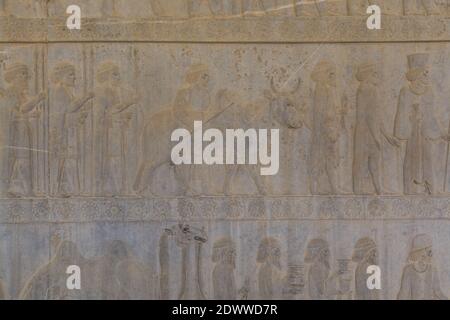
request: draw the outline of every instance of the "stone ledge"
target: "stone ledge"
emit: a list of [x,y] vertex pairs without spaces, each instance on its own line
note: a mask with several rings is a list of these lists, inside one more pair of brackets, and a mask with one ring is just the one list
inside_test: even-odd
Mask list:
[[130,198],[112,199],[88,198],[58,199],[0,200],[0,224],[57,223],[114,222],[137,222],[186,221],[257,221],[310,220],[314,221],[331,220],[345,221],[350,220],[368,220],[373,221],[382,220],[450,220],[450,199],[446,197],[433,197],[383,196],[378,197],[332,196],[318,196],[296,197],[214,197],[134,199]]
[[21,42],[47,42],[47,37],[48,27],[46,19],[29,19],[9,17],[0,17],[0,42],[12,43]]
[[129,21],[117,20],[83,19],[81,31],[68,31],[65,26],[65,20],[59,19],[20,19],[9,17],[0,20],[0,42],[104,42],[125,42],[129,41],[138,42],[188,42],[225,43],[229,42],[258,43],[294,43],[381,42],[450,41],[450,17],[432,16],[413,16],[397,17],[387,16],[382,19],[382,30],[367,30],[365,17],[325,17],[321,18],[277,17],[268,18],[254,17],[227,19],[156,20],[139,20]]

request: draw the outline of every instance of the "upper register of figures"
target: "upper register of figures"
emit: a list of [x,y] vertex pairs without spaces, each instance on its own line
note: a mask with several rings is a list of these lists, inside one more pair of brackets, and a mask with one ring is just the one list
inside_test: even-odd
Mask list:
[[[449,192],[449,161],[448,92],[439,83],[448,83],[449,46],[439,45],[429,52],[418,52],[414,46],[406,46],[400,52],[397,44],[386,45],[380,52],[369,45],[324,46],[320,57],[309,66],[300,67],[316,46],[287,46],[284,51],[275,51],[268,46],[231,45],[226,48],[186,45],[176,50],[170,45],[99,44],[95,45],[75,45],[69,51],[55,44],[46,55],[43,45],[9,47],[0,70],[1,152],[1,194],[8,197],[69,196],[91,196],[256,195],[414,194],[431,195]],[[231,129],[270,128],[279,130],[279,171],[275,176],[259,177],[260,165],[172,165],[170,136],[176,128],[191,128],[193,121],[205,121],[205,128]],[[198,63],[205,55],[224,60],[222,66]],[[162,89],[161,82],[175,84]],[[160,54],[160,60],[153,62],[149,59]]]
[[[0,103],[1,109],[0,194],[5,197],[74,196],[223,195],[259,194],[271,195],[400,194],[448,194],[449,160],[448,94],[441,84],[448,83],[448,49],[445,45],[404,50],[400,53],[375,50],[363,50],[350,61],[341,60],[353,53],[340,46],[341,53],[315,57],[315,51],[295,52],[286,55],[272,48],[261,46],[259,54],[249,56],[245,64],[241,55],[248,50],[259,52],[242,38],[241,45],[230,45],[229,56],[217,55],[223,65],[201,62],[216,50],[213,45],[207,50],[199,46],[166,47],[172,60],[163,71],[154,64],[154,44],[117,44],[106,54],[102,45],[80,44],[76,50],[39,45],[24,47],[7,46],[0,56]],[[444,15],[449,12],[449,2],[440,0],[366,1],[359,0],[311,1],[205,1],[182,1],[132,0],[135,5],[131,6],[129,1],[112,0],[96,1],[78,1],[83,16],[116,19],[156,17],[170,19],[230,17],[259,16],[263,21],[278,20],[272,16],[313,17],[310,21],[319,21],[326,16],[365,16],[370,5],[379,5],[383,14],[417,16]],[[215,128],[280,128],[280,173],[273,177],[258,178],[259,165],[221,167],[204,165],[174,167],[170,159],[170,135],[175,129],[212,118],[210,125]],[[67,17],[66,10],[74,1],[4,1],[0,2],[0,11],[3,16],[30,17]],[[389,70],[380,63],[390,59],[397,74],[382,75]],[[95,33],[96,27],[81,27],[81,32]],[[171,79],[166,88],[157,87],[166,78]],[[59,27],[59,33],[78,34]],[[341,84],[353,81],[354,87],[346,88]],[[163,22],[171,28],[178,23]],[[245,69],[249,62],[255,70]],[[234,84],[243,79],[240,87]],[[157,74],[156,81],[148,83]]]
[[379,5],[383,14],[396,16],[409,15],[449,15],[449,5],[448,0],[333,0],[329,1],[319,0],[81,0],[77,1],[69,0],[48,1],[44,0],[0,0],[0,15],[11,15],[19,17],[47,17],[61,17],[68,5],[79,5],[87,17],[118,18],[153,18],[174,19],[226,17],[238,18],[245,16],[293,16],[306,17],[366,15],[367,8],[371,5]]

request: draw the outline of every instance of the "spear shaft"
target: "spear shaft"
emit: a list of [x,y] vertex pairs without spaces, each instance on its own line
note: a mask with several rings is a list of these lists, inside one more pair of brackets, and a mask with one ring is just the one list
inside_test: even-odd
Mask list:
[[[447,144],[446,161],[445,169],[444,174],[444,186],[443,191],[446,192],[447,188],[448,169],[449,162],[450,150],[450,141],[448,141]],[[450,136],[450,121],[449,119],[448,135]]]

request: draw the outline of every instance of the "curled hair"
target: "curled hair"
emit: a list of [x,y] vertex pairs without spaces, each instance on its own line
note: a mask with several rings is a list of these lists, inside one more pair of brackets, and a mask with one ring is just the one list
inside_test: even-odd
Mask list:
[[361,82],[362,81],[366,80],[371,71],[373,71],[375,66],[374,64],[368,63],[364,63],[366,64],[361,64],[358,68],[358,69],[355,75],[356,79]]
[[316,82],[318,82],[323,81],[326,77],[326,72],[330,71],[335,69],[335,66],[331,63],[327,61],[322,61],[318,63],[317,63],[311,75],[311,79]]
[[66,62],[62,62],[55,67],[52,74],[52,79],[53,83],[60,83],[62,80],[63,76],[67,73],[71,71],[74,71],[75,73],[75,67],[70,63]]
[[108,61],[107,61],[100,66],[97,71],[97,80],[99,83],[103,83],[107,81],[109,79],[108,78],[113,71],[117,71],[120,69],[119,68],[115,63]]
[[195,64],[191,66],[187,72],[185,79],[185,83],[191,84],[196,83],[200,78],[202,74],[210,72],[209,71],[209,67],[203,64]]
[[276,248],[280,248],[278,241],[275,238],[271,237],[267,237],[262,240],[259,246],[257,254],[257,261],[258,263],[262,263],[266,261],[270,256],[271,252],[270,254],[271,249]]
[[424,70],[417,68],[413,68],[415,69],[411,69],[406,73],[406,77],[408,81],[415,81],[423,71]]
[[367,238],[362,238],[358,240],[355,246],[352,257],[352,261],[357,262],[358,262],[362,261],[367,254],[373,250],[376,249],[376,244],[371,238],[365,237]]
[[321,251],[328,248],[328,244],[325,240],[319,238],[310,240],[307,246],[305,256],[305,262],[308,263],[313,262],[318,255]]
[[4,74],[5,81],[8,83],[10,83],[14,80],[18,73],[23,71],[28,72],[28,66],[22,63],[17,63],[13,65],[6,68]]

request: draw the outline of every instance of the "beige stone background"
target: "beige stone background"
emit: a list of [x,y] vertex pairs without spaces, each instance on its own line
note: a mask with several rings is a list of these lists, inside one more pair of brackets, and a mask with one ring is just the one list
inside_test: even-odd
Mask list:
[[[0,298],[9,299],[397,299],[438,299],[450,296],[450,212],[447,133],[450,119],[450,2],[443,0],[344,1],[236,0],[165,0],[0,0],[0,169]],[[254,166],[216,166],[198,169],[175,168],[170,162],[170,131],[199,118],[208,119],[212,109],[214,117],[207,127],[224,128],[280,128],[280,171],[275,177],[259,177]],[[83,17],[81,31],[65,29],[65,8],[72,3],[80,5]],[[370,291],[365,287],[365,268],[372,263],[381,266],[382,290]],[[380,4],[382,12],[382,30],[367,30],[365,8],[370,4]],[[66,289],[66,267],[75,264],[81,266],[81,290]],[[354,188],[355,162],[363,163],[364,193]],[[365,119],[381,136],[378,147],[369,134],[359,145],[355,136],[371,132],[360,119]],[[363,147],[379,166],[379,171],[369,170],[365,156],[354,156]],[[361,89],[357,74],[375,76],[378,82]],[[421,129],[402,138],[395,126],[411,127],[415,122]],[[326,179],[326,163],[333,163],[331,170],[336,182],[332,189]],[[411,81],[410,72],[419,77],[428,71],[429,85]],[[421,185],[412,183],[408,158]],[[336,87],[326,85],[330,73],[335,73]],[[423,120],[414,122],[414,104]],[[311,162],[316,150],[324,162]],[[374,178],[381,182],[377,191],[373,185]],[[403,106],[408,112],[403,118],[399,111]],[[320,148],[317,138],[330,148]],[[327,123],[321,129],[315,121]],[[331,130],[337,139],[327,138]]]

